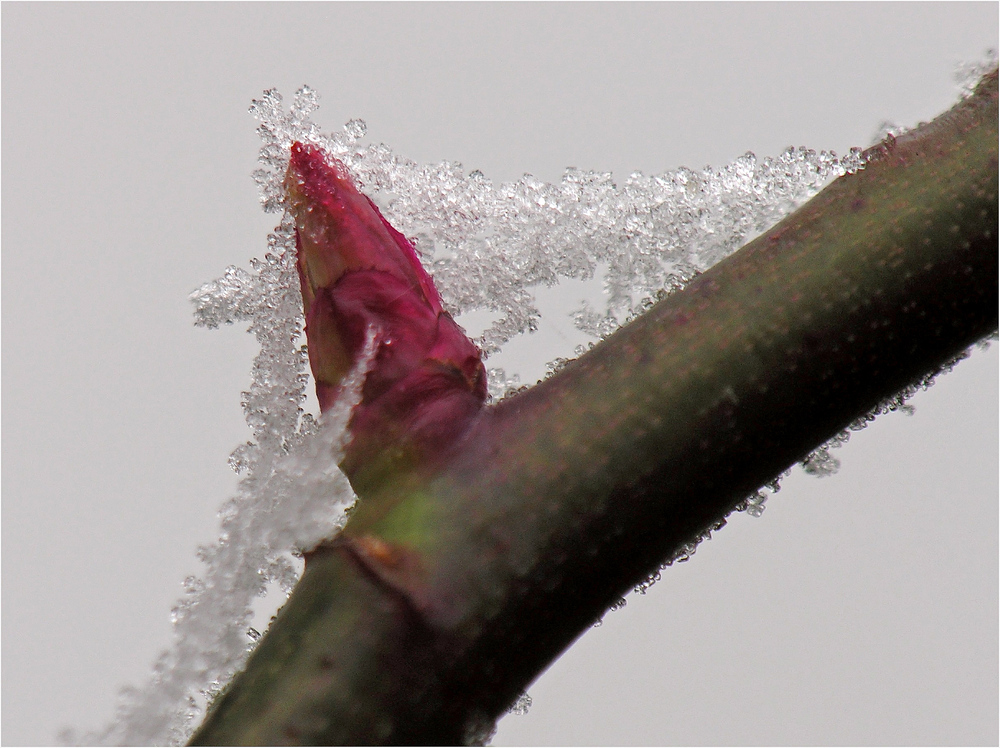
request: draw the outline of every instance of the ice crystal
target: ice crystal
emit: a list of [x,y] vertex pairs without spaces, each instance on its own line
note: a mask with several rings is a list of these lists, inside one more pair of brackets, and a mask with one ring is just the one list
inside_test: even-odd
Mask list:
[[506,396],[519,392],[526,388],[521,383],[519,374],[515,374],[508,376],[503,368],[498,368],[487,369],[488,392],[490,401],[494,401],[502,399]]
[[521,716],[527,714],[532,704],[532,697],[523,691],[508,708],[506,713]]
[[870,145],[873,146],[887,141],[892,142],[901,135],[905,134],[909,129],[899,125],[889,120],[883,120],[879,125],[874,134],[870,140]]
[[770,496],[777,493],[780,489],[780,484],[792,471],[788,469],[753,493],[737,505],[734,510],[740,512],[744,512],[750,516],[757,518],[761,516],[766,508],[764,504]]
[[[289,595],[302,568],[298,554],[337,532],[356,497],[340,468],[351,410],[360,398],[361,387],[374,346],[371,337],[361,362],[344,383],[344,398],[319,421],[301,409],[309,381],[307,351],[302,343],[302,303],[296,268],[294,226],[274,177],[287,167],[289,139],[314,140],[316,135],[306,119],[315,106],[315,93],[304,86],[279,124],[275,114],[280,97],[268,93],[251,108],[264,121],[258,131],[264,143],[255,179],[262,187],[265,211],[284,211],[262,259],[252,259],[249,270],[229,266],[222,277],[193,292],[196,325],[212,328],[244,321],[261,346],[253,362],[251,387],[242,394],[242,405],[253,439],[235,449],[228,462],[242,476],[238,494],[220,509],[221,528],[216,544],[200,547],[198,555],[206,567],[202,578],[189,577],[184,583],[184,595],[171,612],[175,638],[174,646],[161,654],[145,687],[124,689],[114,722],[101,731],[85,735],[63,734],[67,742],[136,745],[179,744],[186,741],[216,694],[237,671],[256,642],[252,626],[253,602],[273,583]],[[349,131],[364,134],[356,125]]]
[[281,184],[288,161],[288,149],[293,140],[314,143],[347,165],[362,188],[379,206],[386,218],[414,243],[452,315],[488,309],[496,317],[476,340],[488,357],[519,334],[536,330],[540,320],[534,290],[567,279],[590,279],[600,267],[605,270],[606,307],[599,311],[585,306],[574,312],[579,328],[596,337],[605,337],[633,310],[663,289],[674,290],[789,213],[833,178],[863,166],[859,148],[842,159],[832,153],[792,147],[777,156],[760,159],[750,152],[723,168],[678,169],[654,176],[632,173],[619,186],[610,174],[568,168],[558,184],[549,184],[528,175],[517,181],[496,185],[479,171],[468,173],[455,161],[423,166],[395,154],[384,144],[361,145],[366,129],[358,119],[348,122],[340,132],[324,133],[309,117],[317,102],[310,88],[309,107],[293,104],[285,114],[280,94],[270,89],[250,109],[260,121],[263,168],[255,172],[265,210],[278,211],[282,206]]
[[[65,735],[69,741],[84,744],[152,745],[185,743],[215,695],[240,667],[261,635],[250,625],[253,602],[274,581],[288,594],[297,580],[301,565],[292,554],[307,550],[339,529],[355,497],[347,480],[336,465],[342,457],[350,412],[360,398],[361,386],[373,347],[370,342],[364,359],[347,380],[343,400],[323,416],[318,428],[280,433],[275,430],[294,421],[288,405],[299,401],[283,392],[267,406],[258,401],[258,392],[248,396],[248,412],[258,416],[257,434],[261,441],[255,446],[248,475],[241,480],[238,496],[225,504],[220,512],[221,530],[216,544],[202,547],[198,553],[206,568],[203,578],[188,577],[184,583],[185,595],[171,611],[175,637],[174,647],[161,654],[149,683],[142,689],[123,690],[116,721],[100,732],[82,736]],[[252,389],[274,393],[275,384],[262,373]],[[275,340],[262,341],[262,355]]]
[[621,597],[610,606],[604,614],[593,623],[593,627],[599,627],[603,625],[603,618],[607,613],[614,612],[627,606],[627,600],[623,597]]

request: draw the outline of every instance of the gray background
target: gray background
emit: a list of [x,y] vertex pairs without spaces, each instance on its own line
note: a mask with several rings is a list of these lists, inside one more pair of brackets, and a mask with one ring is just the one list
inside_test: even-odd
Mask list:
[[[368,120],[370,137],[417,161],[457,160],[499,182],[529,172],[551,182],[569,165],[626,174],[723,163],[749,150],[772,156],[790,144],[843,151],[868,142],[882,119],[910,125],[946,109],[953,101],[952,65],[997,44],[997,4],[369,5],[3,4],[3,102],[3,743],[47,743],[61,726],[96,728],[110,718],[120,685],[144,682],[155,655],[170,641],[169,612],[185,575],[199,572],[194,546],[215,538],[217,508],[236,486],[225,457],[247,434],[238,402],[255,346],[243,331],[193,329],[188,292],[262,251],[274,218],[261,213],[250,177],[259,144],[246,106],[268,86],[289,95],[305,82],[323,95],[317,118],[328,130],[355,116]],[[586,635],[529,689],[535,703],[528,716],[504,718],[494,744],[798,744],[995,744],[998,740],[997,349],[994,345],[915,399],[916,416],[887,415],[841,450],[842,473],[824,481],[793,474],[759,521],[741,515],[694,557]],[[541,343],[510,348],[532,382],[544,360],[567,353],[558,321]],[[545,309],[577,302],[556,293]]]

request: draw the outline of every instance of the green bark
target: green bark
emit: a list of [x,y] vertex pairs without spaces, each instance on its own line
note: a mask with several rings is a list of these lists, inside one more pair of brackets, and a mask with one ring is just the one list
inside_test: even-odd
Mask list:
[[617,599],[688,541],[729,513],[737,503],[882,401],[997,328],[997,72],[985,77],[976,94],[926,126],[872,149],[863,171],[842,177],[789,218],[704,274],[543,383],[484,411],[465,439],[433,470],[388,471],[362,466],[351,477],[362,499],[341,536],[310,556],[302,580],[239,676],[219,699],[192,744],[454,744],[492,722],[538,674]]

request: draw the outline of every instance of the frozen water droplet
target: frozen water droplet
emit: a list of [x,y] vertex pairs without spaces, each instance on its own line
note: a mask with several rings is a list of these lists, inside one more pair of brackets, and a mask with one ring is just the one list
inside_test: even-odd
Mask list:
[[801,464],[807,474],[824,477],[836,474],[841,462],[830,454],[830,450],[838,448],[849,440],[851,432],[859,431],[865,428],[879,416],[892,412],[901,411],[907,415],[913,415],[916,407],[905,402],[919,391],[929,389],[938,375],[951,371],[957,363],[971,355],[971,347],[889,398],[883,401],[870,411],[850,424],[848,428],[835,436],[804,459]]
[[231,454],[229,458],[229,464],[232,470],[238,474],[246,472],[253,464],[256,450],[255,446],[251,441],[237,447]]
[[572,361],[570,359],[559,357],[546,364],[546,378],[560,371],[568,365]]
[[906,132],[906,128],[884,119],[879,125],[872,137],[870,141],[870,145],[876,145],[883,142],[894,142],[898,137]]
[[635,586],[634,591],[641,595],[645,595],[650,587],[652,586],[661,579],[661,570],[658,570],[647,576],[647,578]]
[[522,692],[508,708],[506,713],[521,716],[527,714],[533,702],[531,696],[524,692]]
[[261,633],[252,627],[248,627],[246,634],[253,642],[257,642],[261,637]]
[[807,457],[802,463],[803,468],[806,473],[818,477],[826,477],[834,475],[840,469],[840,461],[831,455],[828,448],[824,446],[816,450]]
[[521,388],[520,376],[515,375],[508,377],[503,368],[492,368],[487,370],[488,393],[490,401],[498,401],[510,395],[517,393]]
[[752,517],[760,517],[763,513],[765,509],[764,504],[767,498],[765,494],[761,491],[757,491],[745,500],[745,506],[743,510]]

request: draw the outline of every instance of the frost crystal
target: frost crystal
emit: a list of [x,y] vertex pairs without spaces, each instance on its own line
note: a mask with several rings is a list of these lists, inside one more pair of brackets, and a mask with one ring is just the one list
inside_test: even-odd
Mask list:
[[[295,139],[316,144],[348,166],[362,190],[374,200],[387,219],[414,243],[452,315],[487,310],[495,316],[476,341],[488,357],[517,335],[537,329],[541,317],[532,290],[568,279],[590,279],[600,267],[605,270],[606,308],[598,311],[584,305],[574,313],[578,328],[602,338],[659,291],[676,289],[805,202],[832,178],[863,166],[859,148],[841,160],[833,153],[791,147],[776,157],[760,159],[750,152],[723,168],[696,171],[683,168],[650,177],[634,172],[619,186],[609,174],[568,168],[558,184],[548,184],[528,175],[517,181],[496,185],[479,171],[468,173],[455,161],[423,166],[394,154],[386,145],[361,145],[366,129],[360,120],[349,121],[341,131],[325,134],[308,117],[316,106],[315,92],[303,87],[286,115],[278,92],[269,90],[250,109],[261,122],[263,168],[253,173],[266,211],[282,210],[281,186],[288,160],[288,148]],[[510,388],[493,389],[494,397]]]
[[[238,494],[220,509],[221,529],[217,542],[198,551],[206,567],[203,577],[184,580],[184,596],[170,613],[175,631],[174,647],[162,653],[145,688],[123,689],[115,721],[100,732],[84,735],[62,734],[65,741],[84,744],[156,745],[185,743],[203,716],[207,706],[240,667],[256,642],[252,626],[253,601],[273,583],[288,595],[299,577],[301,553],[337,532],[356,496],[338,466],[348,436],[346,428],[375,348],[371,336],[361,362],[344,383],[345,394],[319,422],[301,408],[309,381],[307,351],[300,341],[303,333],[302,304],[296,267],[294,226],[290,215],[285,211],[262,259],[250,260],[250,270],[229,266],[222,277],[194,291],[195,324],[209,328],[246,321],[261,347],[252,365],[252,384],[241,400],[252,439],[232,452],[229,463],[242,477]],[[315,105],[315,94],[303,87],[293,101],[291,114],[276,124],[274,105],[281,97],[267,95],[251,109],[267,119],[258,130],[264,142],[259,161],[270,168],[254,171],[254,178],[263,185],[265,211],[282,211],[284,198],[273,178],[287,166],[289,138],[310,139],[310,126],[302,122]]]
[[[336,533],[356,497],[337,466],[347,439],[346,427],[374,350],[371,337],[363,361],[349,376],[338,404],[319,421],[301,408],[309,381],[295,253],[294,227],[282,188],[292,142],[313,143],[345,164],[392,225],[413,241],[447,308],[453,314],[487,311],[492,319],[476,341],[487,357],[520,334],[537,330],[541,317],[533,292],[566,279],[604,278],[604,309],[584,303],[570,313],[576,327],[596,339],[602,339],[784,217],[834,178],[865,166],[860,148],[839,159],[834,153],[791,147],[777,156],[759,159],[751,152],[718,169],[678,169],[654,176],[632,173],[619,185],[610,174],[569,168],[557,184],[547,184],[531,176],[497,185],[477,170],[467,174],[457,162],[420,165],[394,154],[386,145],[362,145],[367,129],[363,120],[351,120],[339,131],[325,134],[310,118],[318,106],[318,94],[306,85],[297,92],[286,114],[281,95],[272,88],[250,106],[263,143],[254,176],[264,211],[283,214],[263,258],[250,261],[250,270],[234,267],[193,293],[196,325],[210,328],[246,321],[262,348],[253,363],[251,386],[241,401],[253,439],[235,449],[228,462],[242,477],[238,495],[222,507],[218,542],[198,551],[207,571],[184,581],[184,596],[171,613],[177,641],[155,663],[151,680],[143,689],[124,689],[114,724],[88,735],[62,734],[68,742],[115,744],[181,744],[188,739],[211,702],[246,659],[261,634],[250,626],[253,600],[275,583],[288,595],[299,576],[301,552]],[[492,400],[523,390],[519,373],[496,368],[488,372]],[[847,439],[846,431],[803,461],[807,471],[825,475],[836,468],[829,451]],[[682,547],[660,568],[688,560],[701,542],[726,523],[723,519]],[[469,742],[488,742],[495,723],[485,718],[469,722]],[[759,517],[767,494],[758,490],[737,508]],[[872,413],[905,408],[903,401],[930,376]],[[965,70],[963,86],[997,62],[993,61]],[[661,575],[657,570],[634,589],[643,594]],[[516,713],[531,704],[526,693],[511,708]],[[878,137],[892,137],[899,130],[887,122]],[[569,361],[559,357],[548,366],[551,374]]]
[[532,704],[532,697],[523,691],[512,704],[507,708],[507,713],[522,716],[527,714]]
[[[293,419],[284,411],[286,396],[276,398],[269,406],[248,407],[248,422],[252,412],[259,420],[258,433],[283,446],[276,452],[255,444],[249,474],[241,481],[239,495],[222,506],[220,539],[213,546],[200,548],[199,556],[207,567],[203,580],[191,576],[184,582],[185,594],[171,612],[175,635],[175,647],[162,653],[154,668],[154,675],[144,689],[127,689],[122,695],[116,721],[101,732],[78,737],[67,735],[68,741],[88,744],[149,745],[184,744],[203,715],[206,707],[241,666],[261,635],[250,625],[253,601],[274,581],[288,595],[298,578],[301,565],[294,556],[336,533],[345,520],[345,511],[356,499],[347,480],[337,466],[343,454],[350,412],[360,399],[361,385],[374,348],[370,339],[366,357],[347,380],[344,399],[324,415],[318,428],[307,421],[299,431],[280,434],[270,430],[275,423],[286,424]],[[254,385],[273,388],[263,375]],[[246,399],[256,402],[256,392]]]
[[[688,561],[694,554],[698,546],[703,542],[710,539],[713,533],[719,530],[727,524],[726,519],[721,519],[707,528],[687,543],[678,548],[670,558],[660,565],[658,569],[650,574],[634,587],[634,592],[644,595],[653,584],[660,580],[662,571],[676,562],[681,563]],[[612,611],[624,607],[624,598],[611,607]]]
[[487,375],[489,400],[493,401],[501,399],[506,396],[525,390],[527,387],[521,385],[520,376],[515,374],[508,377],[503,368],[493,368],[487,370]]
[[959,88],[960,94],[964,99],[972,95],[981,77],[998,66],[998,54],[996,48],[991,48],[984,51],[983,59],[973,62],[964,62],[957,65],[954,74],[954,78]]

